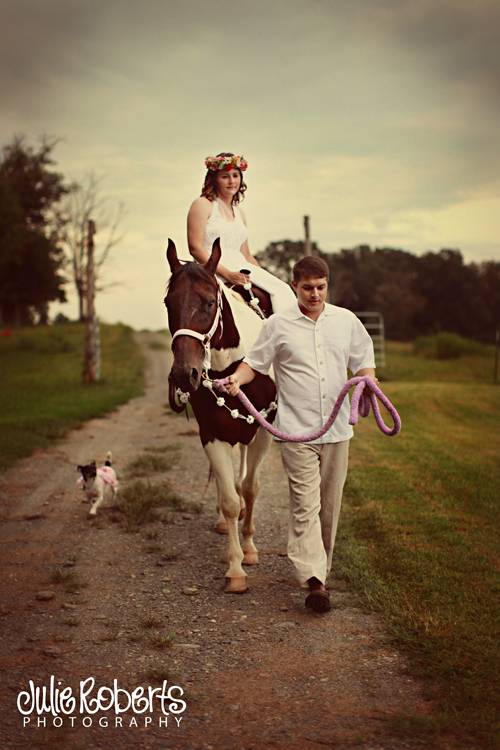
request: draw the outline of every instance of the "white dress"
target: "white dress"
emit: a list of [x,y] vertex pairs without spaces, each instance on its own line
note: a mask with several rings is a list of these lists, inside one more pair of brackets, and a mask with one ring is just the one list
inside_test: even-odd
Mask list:
[[228,220],[222,215],[218,199],[212,200],[212,210],[206,225],[204,240],[204,249],[210,253],[214,241],[219,237],[222,250],[221,263],[232,271],[247,270],[251,272],[250,280],[257,286],[270,294],[274,312],[280,312],[296,304],[296,298],[291,288],[282,281],[261,267],[248,262],[241,252],[241,247],[248,237],[248,232],[238,207],[234,206],[234,220]]

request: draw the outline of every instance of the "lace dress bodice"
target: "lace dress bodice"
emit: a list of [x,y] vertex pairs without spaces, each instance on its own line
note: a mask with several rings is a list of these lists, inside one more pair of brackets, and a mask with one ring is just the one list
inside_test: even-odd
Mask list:
[[222,215],[219,202],[216,198],[212,203],[212,210],[205,229],[204,244],[204,250],[211,252],[213,242],[218,237],[220,238],[222,254],[221,259],[222,264],[234,271],[238,271],[244,259],[240,251],[241,246],[248,238],[248,231],[243,221],[238,207],[234,206],[234,220],[228,220]]
[[219,201],[217,199],[212,202],[212,209],[206,225],[204,239],[204,249],[210,254],[214,240],[220,238],[222,252],[221,257],[221,264],[231,271],[248,270],[251,274],[251,282],[270,294],[274,312],[278,312],[292,305],[296,305],[296,298],[290,287],[282,281],[268,272],[263,268],[248,261],[241,252],[241,246],[248,238],[248,231],[237,206],[234,207],[234,220],[227,220],[222,214]]

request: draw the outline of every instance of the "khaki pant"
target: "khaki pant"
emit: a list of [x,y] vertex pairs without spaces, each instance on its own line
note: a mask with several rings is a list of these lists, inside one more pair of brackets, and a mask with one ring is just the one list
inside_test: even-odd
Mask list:
[[334,544],[341,505],[343,489],[347,473],[349,440],[335,443],[313,444],[284,442],[280,443],[283,465],[288,476],[290,496],[290,513],[288,543],[288,556],[294,566],[296,574],[301,584],[314,576],[324,584],[331,569]]

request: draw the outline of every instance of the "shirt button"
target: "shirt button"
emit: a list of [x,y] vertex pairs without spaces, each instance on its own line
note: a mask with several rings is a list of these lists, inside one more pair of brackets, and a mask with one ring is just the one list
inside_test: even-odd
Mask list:
[[325,381],[325,377],[321,377],[321,381],[325,382],[323,381]]

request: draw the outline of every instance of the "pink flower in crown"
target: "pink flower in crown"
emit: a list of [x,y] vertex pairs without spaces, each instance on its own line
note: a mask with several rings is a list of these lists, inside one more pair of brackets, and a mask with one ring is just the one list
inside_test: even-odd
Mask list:
[[220,156],[218,157],[207,157],[205,160],[205,164],[206,168],[212,171],[228,171],[234,168],[240,169],[241,171],[245,171],[248,167],[248,163],[244,157],[239,155],[235,155],[231,157]]

